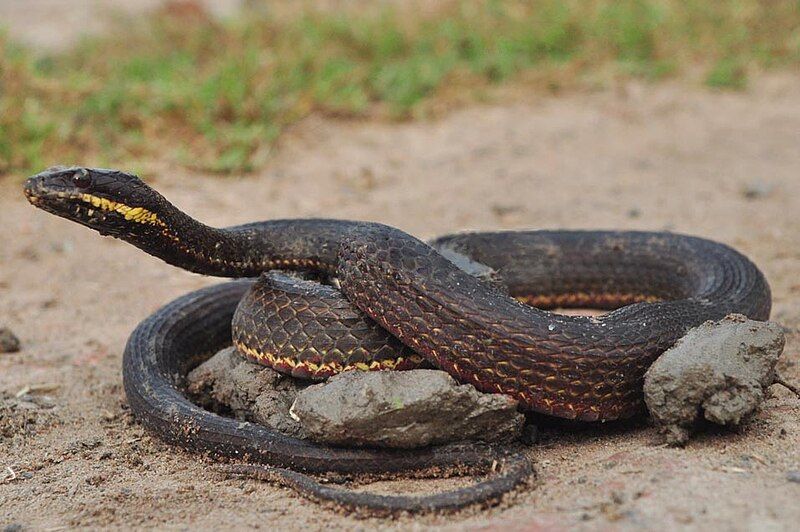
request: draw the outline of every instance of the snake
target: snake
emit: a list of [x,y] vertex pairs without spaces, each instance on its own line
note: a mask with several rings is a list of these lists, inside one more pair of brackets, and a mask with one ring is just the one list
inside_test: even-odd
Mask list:
[[[429,364],[486,393],[503,393],[517,400],[520,410],[579,421],[604,422],[629,418],[644,411],[642,384],[647,367],[691,328],[736,312],[757,320],[769,319],[772,297],[766,278],[751,260],[729,246],[703,238],[666,232],[570,230],[476,232],[447,235],[426,243],[392,226],[369,222],[322,219],[271,220],[224,228],[210,227],[184,213],[137,176],[123,171],[81,167],[54,167],[28,178],[23,189],[30,204],[126,242],[168,263],[199,274],[237,279],[187,294],[150,315],[130,335],[123,357],[123,383],[132,413],[161,438],[189,449],[246,462],[232,469],[274,478],[310,497],[350,507],[402,511],[456,508],[497,499],[533,473],[529,462],[509,450],[457,444],[409,451],[330,447],[290,437],[269,428],[220,416],[194,405],[183,392],[186,373],[230,342],[246,357],[295,376],[320,379],[344,370],[404,369]],[[443,474],[451,470],[473,471],[500,464],[501,472],[473,485],[430,496],[389,496],[350,492],[315,481],[309,474]],[[573,307],[606,310],[600,316],[568,315],[553,310]],[[303,273],[303,278],[275,271]]]

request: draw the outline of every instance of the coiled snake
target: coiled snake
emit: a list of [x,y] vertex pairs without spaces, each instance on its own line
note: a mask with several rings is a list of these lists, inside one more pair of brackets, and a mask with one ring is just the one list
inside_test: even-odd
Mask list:
[[[412,366],[424,360],[483,391],[505,393],[517,399],[522,409],[583,421],[626,419],[642,410],[642,376],[653,360],[692,327],[734,312],[762,320],[769,317],[771,297],[765,277],[747,258],[727,246],[699,238],[665,233],[580,231],[547,231],[480,233],[446,236],[427,244],[399,230],[382,224],[328,220],[276,220],[220,229],[208,227],[186,215],[135,176],[112,170],[56,167],[28,179],[24,193],[35,206],[126,241],[171,264],[206,275],[251,279],[271,270],[299,270],[337,279],[343,296],[329,287],[271,276],[222,284],[184,296],[153,314],[131,335],[124,357],[124,385],[133,412],[161,437],[189,448],[311,473],[327,472],[380,474],[480,467],[507,457],[473,448],[436,448],[413,452],[333,449],[287,437],[264,427],[221,417],[194,406],[180,391],[182,375],[234,338],[241,353],[295,375],[319,378],[348,367],[367,369]],[[397,509],[447,508],[498,497],[531,470],[526,460],[511,459],[504,474],[471,487],[431,497],[385,497],[350,493],[321,485],[302,474],[278,468],[270,473],[308,494],[347,505]],[[568,316],[546,311],[558,307],[592,307],[613,310],[600,317]]]

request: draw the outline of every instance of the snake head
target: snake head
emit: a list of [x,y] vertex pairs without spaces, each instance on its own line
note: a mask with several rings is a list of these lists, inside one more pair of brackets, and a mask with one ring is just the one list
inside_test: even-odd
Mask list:
[[159,214],[165,202],[164,198],[134,175],[115,170],[56,166],[30,177],[25,183],[24,192],[29,202],[36,207],[92,228],[103,234],[124,237],[164,227],[164,223]]

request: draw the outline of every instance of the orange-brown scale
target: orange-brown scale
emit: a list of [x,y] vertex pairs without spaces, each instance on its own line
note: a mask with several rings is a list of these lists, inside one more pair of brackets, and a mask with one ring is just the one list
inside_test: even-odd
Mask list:
[[568,308],[593,308],[606,310],[619,308],[630,304],[646,302],[651,303],[660,301],[663,299],[654,295],[635,293],[623,293],[577,292],[575,293],[553,294],[534,294],[514,295],[515,299],[528,305],[543,309]]
[[424,365],[425,361],[423,357],[416,355],[391,359],[381,359],[350,364],[330,363],[315,363],[311,361],[300,360],[293,356],[280,356],[272,353],[260,351],[235,340],[234,344],[240,354],[253,361],[262,364],[282,373],[301,379],[321,380],[341,372],[357,370],[362,371],[378,371],[395,370],[399,371],[418,368]]

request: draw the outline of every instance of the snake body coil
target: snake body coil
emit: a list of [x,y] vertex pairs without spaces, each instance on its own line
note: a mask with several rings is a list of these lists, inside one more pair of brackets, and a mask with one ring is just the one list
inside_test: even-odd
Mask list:
[[[729,247],[703,239],[666,233],[573,231],[479,233],[442,237],[429,245],[401,231],[381,224],[327,220],[275,220],[222,229],[210,228],[185,215],[135,177],[121,172],[61,167],[32,177],[26,185],[26,195],[34,205],[127,241],[172,264],[202,274],[232,277],[254,277],[273,269],[303,270],[336,277],[347,300],[411,350],[436,366],[483,391],[505,393],[518,399],[522,408],[559,417],[589,421],[621,419],[642,411],[642,377],[652,361],[693,326],[736,312],[757,319],[768,319],[771,301],[769,288],[761,272],[745,257]],[[288,438],[256,425],[242,424],[206,412],[188,402],[179,391],[181,375],[231,338],[231,321],[238,303],[253,283],[240,280],[185,296],[147,319],[131,336],[124,358],[125,387],[133,412],[163,437],[187,446],[306,471],[377,472],[432,469],[461,464],[468,468],[486,462],[486,454],[432,449],[411,454],[323,448]],[[252,358],[275,363],[275,332],[284,325],[266,322],[257,315],[268,279],[262,279],[242,303],[233,334],[239,348]],[[302,353],[285,369],[309,373],[346,362],[324,358],[331,351],[353,353],[364,345],[366,333],[349,333],[351,346],[344,350],[333,341]],[[507,294],[453,263],[484,264],[499,274],[508,289]],[[564,316],[543,310],[561,306],[618,309],[599,317]],[[330,308],[307,311],[303,327],[315,327],[329,318]],[[284,304],[285,318],[294,319],[298,309]]]

